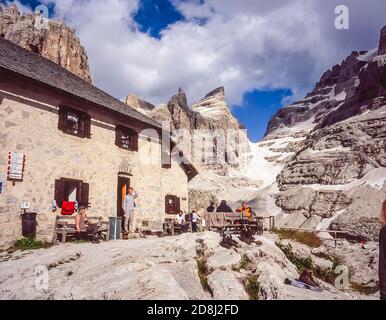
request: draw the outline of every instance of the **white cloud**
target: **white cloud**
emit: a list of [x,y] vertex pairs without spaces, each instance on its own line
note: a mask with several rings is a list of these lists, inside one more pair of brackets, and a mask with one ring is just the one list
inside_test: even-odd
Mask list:
[[[281,0],[273,1],[243,0],[239,1],[227,0],[188,1],[172,0],[186,18],[185,22],[179,22],[162,31],[162,38],[158,40],[140,32],[133,19],[133,14],[138,6],[137,0],[44,0],[56,4],[56,15],[75,28],[88,53],[95,84],[120,99],[132,92],[154,103],[166,102],[182,86],[187,93],[190,103],[198,100],[213,88],[222,85],[226,87],[227,98],[230,104],[240,104],[244,93],[256,89],[288,87],[299,97],[312,87],[326,69],[339,62],[354,49],[368,49],[375,47],[379,29],[382,24],[383,0],[373,0],[374,7],[360,8],[355,0],[346,1],[351,9],[351,24],[358,34],[374,35],[364,39],[351,32],[334,30],[334,11],[336,0]],[[200,26],[196,20],[204,18],[207,22]],[[364,48],[360,45],[371,45]]]

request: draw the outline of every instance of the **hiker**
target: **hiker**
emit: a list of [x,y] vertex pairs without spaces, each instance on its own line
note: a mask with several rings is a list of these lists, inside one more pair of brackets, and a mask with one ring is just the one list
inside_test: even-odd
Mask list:
[[191,220],[192,232],[198,232],[197,223],[197,219],[201,218],[200,217],[200,215],[195,211],[197,210],[193,210],[191,214]]
[[247,202],[243,202],[241,207],[236,210],[237,211],[235,212],[242,213],[244,219],[246,223],[252,222],[253,220],[252,208],[248,206]]
[[217,207],[216,212],[224,213],[229,212],[233,212],[233,211],[227,204],[225,200],[223,200],[219,203],[221,204]]
[[211,213],[215,211],[215,209],[214,202],[210,202],[210,204],[208,208],[206,209],[207,211],[207,213]]
[[380,220],[382,224],[382,227],[380,231],[379,238],[379,279],[380,295],[380,299],[382,300],[386,300],[386,200],[382,204]]
[[98,236],[98,225],[95,223],[91,223],[88,219],[86,211],[86,209],[83,205],[79,207],[79,212],[76,216],[75,218],[77,234],[77,237],[80,238],[80,234],[83,232],[91,232],[92,234],[92,242],[95,243],[99,243]]
[[186,223],[184,214],[183,210],[180,210],[175,219],[176,219],[176,225],[181,228],[181,233],[187,232],[189,224]]
[[135,217],[134,212],[135,206],[135,199],[139,196],[137,192],[131,187],[130,187],[124,199],[124,203],[123,207],[124,213],[124,232],[126,235],[130,232],[134,232],[135,230],[134,221]]

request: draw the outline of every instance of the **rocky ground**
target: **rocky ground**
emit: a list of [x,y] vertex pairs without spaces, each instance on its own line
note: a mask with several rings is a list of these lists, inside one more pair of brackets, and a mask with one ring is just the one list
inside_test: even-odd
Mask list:
[[28,251],[2,252],[0,256],[0,299],[224,299],[249,299],[253,297],[261,299],[374,299],[376,296],[365,296],[350,290],[341,292],[328,284],[322,282],[323,292],[316,292],[283,284],[285,278],[294,279],[298,277],[297,269],[276,245],[274,236],[256,237],[256,241],[251,246],[237,240],[237,246],[227,250],[219,245],[220,236],[212,231],[195,234],[190,233],[172,237],[137,239],[112,241],[96,245],[89,243],[74,243],[60,244],[50,248]]

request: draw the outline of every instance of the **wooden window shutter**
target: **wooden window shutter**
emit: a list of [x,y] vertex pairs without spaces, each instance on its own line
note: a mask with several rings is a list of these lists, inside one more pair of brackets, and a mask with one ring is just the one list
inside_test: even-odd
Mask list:
[[61,107],[60,106],[58,113],[58,129],[64,131],[62,130],[66,130],[67,111],[65,108]]
[[165,213],[168,214],[169,214],[169,197],[167,194],[165,197]]
[[86,208],[89,207],[89,184],[87,183],[81,183],[81,187],[80,204],[78,205],[82,205],[86,207]]
[[64,184],[62,180],[57,179],[55,182],[54,198],[59,209],[60,207],[61,209],[64,196]]
[[132,151],[138,151],[138,143],[139,137],[138,132],[137,132],[134,130],[133,129],[130,133],[130,143]]
[[83,137],[87,138],[91,138],[91,117],[89,115],[85,114],[84,113],[83,122]]
[[116,132],[115,143],[117,146],[121,146],[122,144],[122,131],[120,126],[116,126]]
[[180,199],[179,197],[175,197],[175,212],[176,214],[179,213],[180,209]]

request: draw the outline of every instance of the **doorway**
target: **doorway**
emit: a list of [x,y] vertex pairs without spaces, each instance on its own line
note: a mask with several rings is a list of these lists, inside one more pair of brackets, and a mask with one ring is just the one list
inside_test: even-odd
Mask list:
[[123,207],[125,195],[127,194],[127,191],[130,186],[130,179],[126,177],[118,176],[117,198],[117,215],[118,217],[122,217],[124,214]]

